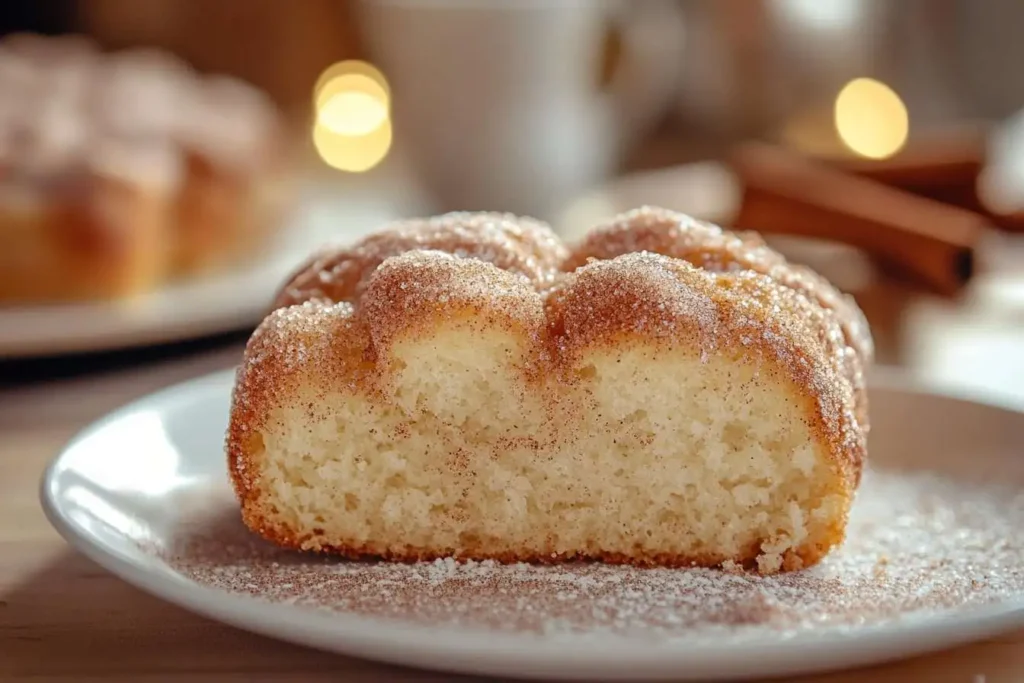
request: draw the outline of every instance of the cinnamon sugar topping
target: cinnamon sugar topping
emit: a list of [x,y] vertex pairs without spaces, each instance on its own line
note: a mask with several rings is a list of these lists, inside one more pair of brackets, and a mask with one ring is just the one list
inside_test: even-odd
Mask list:
[[721,273],[750,270],[770,276],[781,284],[797,291],[820,304],[824,308],[835,312],[850,345],[869,363],[873,355],[872,339],[864,316],[852,301],[840,293],[823,278],[807,268],[790,264],[777,252],[768,247],[760,236],[752,232],[732,233],[714,225],[676,212],[654,207],[641,207],[615,217],[607,223],[593,229],[578,247],[573,250],[566,263],[566,270],[573,270],[593,258],[607,260],[623,254],[646,251],[685,260],[704,270]]
[[365,238],[351,247],[329,247],[313,257],[286,285],[276,301],[275,308],[314,299],[356,302],[376,268],[388,258],[410,251],[425,250],[442,251],[460,258],[470,258],[491,263],[501,269],[524,276],[536,286],[542,286],[551,280],[565,256],[565,248],[548,226],[532,220],[517,218],[506,214],[455,212],[436,217],[396,222]]
[[362,302],[364,312],[376,349],[386,348],[391,338],[400,332],[416,325],[422,319],[435,320],[438,315],[451,315],[457,312],[466,312],[486,324],[513,324],[531,333],[543,325],[543,308],[541,299],[525,277],[499,269],[486,262],[455,257],[443,251],[411,251],[387,260],[374,271]]

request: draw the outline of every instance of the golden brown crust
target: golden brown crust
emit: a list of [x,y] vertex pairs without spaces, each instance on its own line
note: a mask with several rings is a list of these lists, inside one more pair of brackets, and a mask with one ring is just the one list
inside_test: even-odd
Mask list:
[[[326,555],[333,555],[360,561],[419,562],[450,558],[480,561],[489,560],[509,564],[517,562],[552,565],[568,562],[596,562],[643,567],[658,567],[677,568],[698,567],[715,568],[730,560],[747,571],[758,571],[757,558],[761,551],[758,544],[752,544],[737,556],[711,555],[684,555],[669,553],[651,553],[640,550],[627,554],[612,552],[598,552],[571,554],[559,553],[553,546],[534,552],[495,552],[483,544],[467,544],[460,548],[428,549],[409,546],[397,550],[367,543],[360,545],[342,545],[320,544],[319,553]],[[818,545],[804,545],[794,551],[786,551],[782,557],[783,570],[790,571],[812,566],[820,561],[830,549],[843,541],[845,528],[838,526]],[[306,551],[307,537],[294,534],[290,530],[266,524],[264,518],[250,508],[243,508],[243,521],[250,528],[258,531],[263,537],[281,547]]]
[[[417,234],[424,222],[412,222],[351,249],[319,258],[292,279],[280,302],[304,301],[276,309],[252,336],[236,384],[227,448],[232,480],[241,500],[246,525],[284,547],[315,548],[352,557],[381,557],[397,560],[431,559],[455,554],[457,549],[396,548],[379,545],[339,546],[276,524],[258,500],[259,444],[252,441],[292,387],[315,374],[370,398],[390,373],[383,359],[395,339],[452,315],[473,314],[514,328],[535,342],[539,373],[557,382],[571,382],[579,360],[597,348],[620,348],[631,342],[693,350],[698,354],[725,353],[773,373],[797,388],[797,404],[816,442],[823,444],[848,493],[857,487],[865,459],[866,429],[859,413],[868,409],[850,370],[850,356],[862,367],[865,342],[843,314],[828,305],[832,295],[820,295],[810,279],[798,275],[785,282],[786,262],[752,236],[737,237],[710,227],[687,233],[685,217],[649,209],[650,214],[627,214],[625,227],[590,241],[567,257],[562,249],[530,258],[545,265],[525,273],[521,254],[460,247],[458,254],[418,246],[392,256],[392,252],[409,244],[438,244],[441,236],[418,242],[401,231]],[[596,554],[574,558],[669,566],[715,566],[727,558],[752,567],[760,549],[753,547],[739,558]],[[836,519],[825,536],[784,555],[784,569],[812,565],[844,537],[845,519]],[[469,541],[460,551],[466,557],[512,561],[554,561],[550,553],[502,554]],[[468,220],[461,214],[441,220],[442,225],[476,226],[446,243],[465,244],[489,219]],[[612,253],[630,244],[644,244],[639,253]],[[556,273],[549,265],[561,259],[567,272]],[[672,250],[692,258],[651,253]],[[626,234],[633,225],[638,235]]]
[[232,415],[227,436],[227,449],[230,477],[244,508],[250,509],[258,493],[259,464],[253,456],[259,431],[265,426],[269,409],[283,400],[300,384],[304,382],[310,366],[316,367],[320,374],[332,377],[339,382],[351,382],[367,393],[372,393],[376,376],[368,329],[353,313],[352,306],[346,303],[330,304],[309,302],[302,305],[278,310],[270,314],[255,331],[247,344],[244,360],[238,369],[232,401]]
[[389,257],[417,250],[434,250],[491,263],[503,270],[522,275],[536,286],[541,286],[553,277],[565,256],[565,248],[547,225],[528,219],[520,219],[507,214],[455,212],[436,217],[396,222],[350,246],[328,247],[312,257],[285,283],[274,304],[275,308],[313,300],[357,302],[375,269]]

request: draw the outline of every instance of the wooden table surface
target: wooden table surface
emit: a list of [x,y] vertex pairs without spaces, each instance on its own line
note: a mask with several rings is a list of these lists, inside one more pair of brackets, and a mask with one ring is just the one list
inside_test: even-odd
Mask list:
[[[285,680],[404,681],[453,680],[452,676],[403,670],[312,651],[256,636],[194,615],[133,588],[71,550],[47,523],[37,501],[38,482],[45,465],[76,431],[113,408],[162,386],[236,364],[244,335],[172,349],[71,360],[0,364],[0,680],[30,681],[258,681]],[[983,319],[1002,342],[979,350],[977,338],[961,338],[961,346],[928,356],[945,369],[944,359],[982,354],[989,362],[968,367],[969,381],[984,386],[1011,386],[1018,381],[1021,365],[1014,349],[1024,348],[1023,304],[1008,303],[997,309],[973,296],[956,305],[886,291],[865,297],[865,306],[884,343],[881,353],[896,363],[924,343],[957,327],[977,329]],[[1024,630],[967,647],[869,669],[806,679],[836,683],[870,678],[875,681],[949,681],[999,683],[1024,680]],[[911,326],[896,338],[889,329],[896,320]],[[947,320],[934,311],[953,312]],[[899,340],[916,339],[909,347]]]

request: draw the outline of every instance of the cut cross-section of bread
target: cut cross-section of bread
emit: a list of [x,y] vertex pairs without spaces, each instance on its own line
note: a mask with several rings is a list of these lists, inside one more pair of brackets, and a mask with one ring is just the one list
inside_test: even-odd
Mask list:
[[[303,297],[301,283],[317,280],[300,272],[285,291],[289,301],[271,313],[252,337],[238,375],[227,445],[231,473],[248,527],[283,546],[406,561],[442,557],[552,562],[580,559],[672,566],[738,564],[767,573],[810,566],[841,542],[865,455],[867,401],[859,376],[872,351],[864,323],[847,312],[853,304],[833,290],[823,295],[762,268],[700,268],[684,257],[642,252],[587,256],[587,244],[559,259],[528,259],[531,252],[558,242],[538,228],[503,216],[458,214],[418,224],[424,232],[454,222],[465,237],[467,224],[517,251],[486,259],[489,250],[384,249],[348,250],[367,270],[356,274],[332,257],[343,282],[332,289],[330,276],[319,279],[315,295]],[[635,226],[656,217],[677,232],[691,223],[683,216],[648,209],[630,215]],[[494,261],[538,266],[502,269]],[[812,287],[831,287],[818,277]]]

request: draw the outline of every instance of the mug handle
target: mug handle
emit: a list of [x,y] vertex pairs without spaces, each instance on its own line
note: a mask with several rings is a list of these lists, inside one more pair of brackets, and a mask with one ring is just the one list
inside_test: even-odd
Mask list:
[[684,43],[686,37],[683,13],[675,0],[618,0],[608,3],[608,35],[603,56],[602,89],[609,98],[616,115],[618,142],[625,147],[631,145],[654,124],[674,103],[682,72]]

